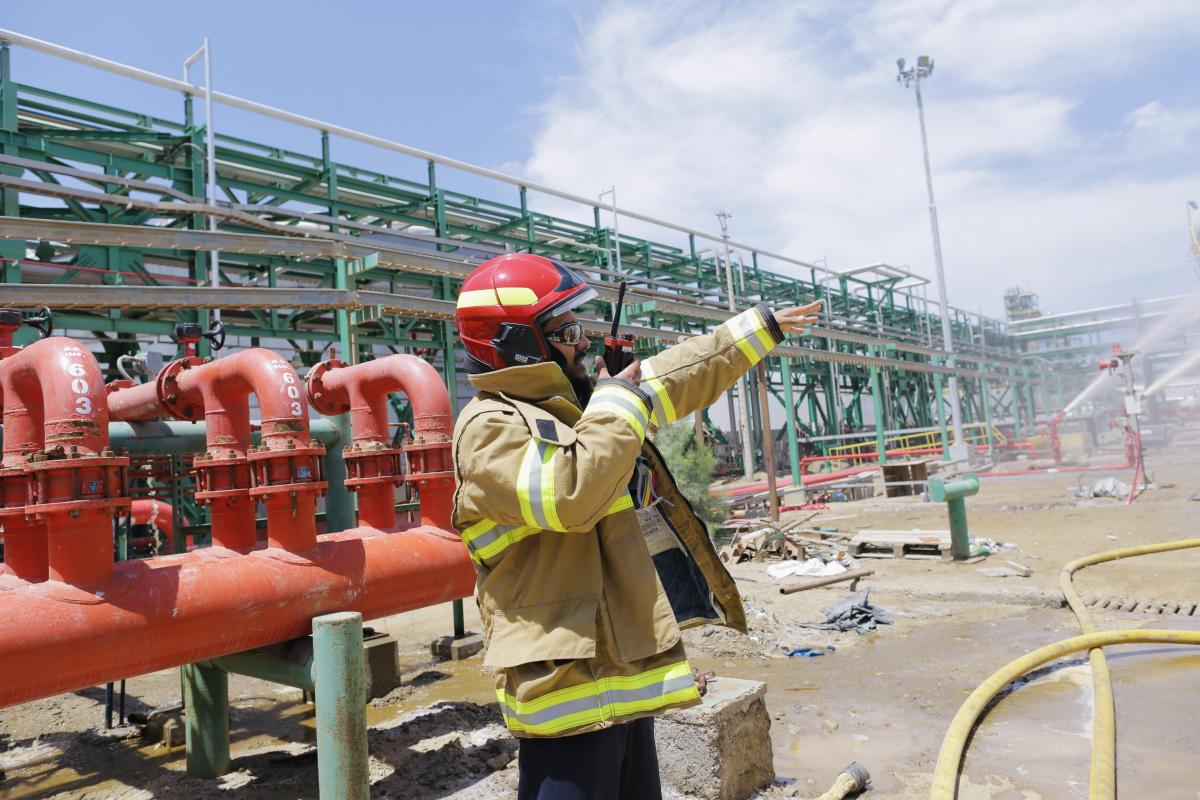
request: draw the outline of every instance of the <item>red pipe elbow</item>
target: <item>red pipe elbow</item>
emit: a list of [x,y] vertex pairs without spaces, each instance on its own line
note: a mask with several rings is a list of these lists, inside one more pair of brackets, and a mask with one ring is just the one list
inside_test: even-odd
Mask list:
[[314,366],[307,378],[308,394],[314,408],[326,415],[351,413],[353,445],[346,450],[347,470],[352,474],[347,483],[358,494],[360,523],[388,530],[395,526],[394,487],[400,480],[399,454],[389,448],[391,439],[388,426],[388,394],[401,391],[408,397],[413,413],[413,442],[403,448],[410,469],[407,479],[417,485],[420,499],[422,524],[452,530],[451,514],[454,483],[449,451],[454,421],[449,394],[437,370],[415,355],[397,354],[351,366],[334,359]]
[[[211,505],[214,543],[237,549],[251,548],[256,542],[255,505],[260,498],[267,505],[268,545],[298,552],[310,550],[316,545],[316,497],[324,492],[320,459],[325,449],[309,439],[308,407],[298,375],[288,362],[276,354],[261,348],[250,348],[208,363],[194,357],[181,359],[166,366],[156,382],[163,405],[178,419],[195,419],[204,414],[208,452],[194,461],[199,485],[196,498]],[[251,449],[249,395],[257,398],[262,418],[262,446]]]
[[[51,579],[78,585],[95,585],[113,574],[111,519],[116,510],[129,504],[125,496],[127,458],[116,458],[108,448],[108,412],[100,368],[94,357],[79,343],[66,337],[52,337],[40,340],[0,361],[0,394],[3,398],[5,432],[3,468],[0,472],[0,515],[5,521],[6,559],[14,572],[33,581]],[[17,501],[22,487],[25,495],[24,504]]]

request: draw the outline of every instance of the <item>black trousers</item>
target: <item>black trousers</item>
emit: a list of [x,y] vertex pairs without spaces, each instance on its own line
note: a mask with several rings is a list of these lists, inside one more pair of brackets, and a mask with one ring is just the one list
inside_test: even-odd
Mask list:
[[519,777],[518,800],[661,800],[659,771],[652,716],[598,731],[557,738],[519,740]]

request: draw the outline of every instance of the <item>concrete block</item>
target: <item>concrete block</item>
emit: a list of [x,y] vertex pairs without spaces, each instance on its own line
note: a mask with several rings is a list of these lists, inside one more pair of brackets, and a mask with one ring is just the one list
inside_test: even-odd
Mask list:
[[366,700],[384,697],[402,684],[398,663],[398,644],[394,638],[388,634],[381,632],[363,636]]
[[482,651],[484,643],[482,635],[478,633],[467,633],[464,637],[456,639],[452,636],[445,636],[434,640],[431,644],[431,652],[434,657],[443,659],[458,660],[463,660],[471,657]]
[[702,704],[691,708],[668,711],[655,722],[658,754],[663,783],[689,795],[708,800],[743,800],[759,789],[771,784],[775,777],[770,736],[770,719],[765,704],[766,684],[756,681],[721,677],[710,682]]

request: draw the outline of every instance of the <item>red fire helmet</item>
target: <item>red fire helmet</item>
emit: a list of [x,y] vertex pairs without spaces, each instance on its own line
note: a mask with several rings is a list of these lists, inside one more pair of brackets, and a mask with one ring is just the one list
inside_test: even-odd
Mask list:
[[455,318],[461,340],[469,356],[480,367],[495,369],[541,362],[550,358],[549,346],[539,327],[548,319],[573,309],[596,297],[596,292],[575,273],[562,265],[545,257],[526,253],[500,255],[480,265],[464,282],[457,302]]

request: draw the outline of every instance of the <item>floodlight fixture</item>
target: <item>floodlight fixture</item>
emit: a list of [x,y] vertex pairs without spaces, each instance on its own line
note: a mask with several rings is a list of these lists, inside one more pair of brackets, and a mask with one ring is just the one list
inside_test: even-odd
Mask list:
[[905,67],[906,62],[906,58],[900,57],[902,58],[897,59],[897,66],[899,72],[903,72]]

